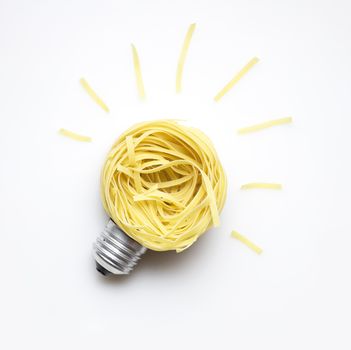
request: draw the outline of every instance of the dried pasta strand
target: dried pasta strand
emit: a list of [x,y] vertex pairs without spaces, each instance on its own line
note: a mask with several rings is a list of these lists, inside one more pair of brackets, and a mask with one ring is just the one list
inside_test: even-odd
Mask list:
[[252,242],[247,238],[236,231],[232,231],[231,235],[232,237],[237,239],[251,249],[258,254],[261,254],[263,250]]
[[282,185],[277,183],[248,183],[241,186],[242,191],[243,190],[254,189],[269,189],[280,190],[282,189]]
[[285,117],[287,118],[283,118],[272,120],[258,124],[242,128],[238,130],[238,134],[245,134],[247,133],[259,131],[268,128],[284,124],[292,123],[292,117]]
[[134,69],[136,77],[136,81],[138,93],[140,98],[143,99],[145,98],[145,90],[142,76],[140,62],[139,56],[136,47],[132,44],[131,43],[133,57],[133,61]]
[[241,80],[244,75],[248,73],[248,72],[255,64],[259,62],[259,59],[256,57],[254,57],[236,74],[230,82],[226,84],[222,90],[213,98],[217,102],[227,93],[233,88],[233,86]]
[[129,236],[147,248],[158,251],[174,250],[180,252],[188,248],[209,228],[219,224],[219,214],[225,203],[227,183],[225,174],[211,141],[198,129],[184,126],[172,120],[159,120],[135,125],[122,134],[114,144],[109,152],[101,174],[101,195],[103,204],[106,211],[116,224]]
[[60,134],[64,136],[68,137],[74,140],[82,142],[91,142],[92,140],[92,138],[87,136],[81,135],[74,132],[70,131],[66,129],[61,128],[59,131]]
[[104,102],[96,93],[84,78],[82,78],[81,77],[80,82],[82,86],[89,95],[101,108],[107,112],[109,112],[109,108],[107,106]]
[[189,27],[186,35],[184,41],[182,49],[179,58],[177,67],[176,78],[176,91],[177,93],[181,92],[182,86],[182,78],[185,61],[192,37],[196,27],[196,23],[192,23]]

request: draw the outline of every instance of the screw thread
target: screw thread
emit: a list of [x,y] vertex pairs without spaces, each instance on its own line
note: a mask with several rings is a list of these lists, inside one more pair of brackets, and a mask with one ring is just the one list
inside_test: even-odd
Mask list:
[[114,222],[110,219],[93,246],[94,258],[95,258],[97,270],[104,275],[111,273],[113,274],[122,275],[129,274],[137,264],[142,254],[146,252],[147,248],[144,247],[124,233]]

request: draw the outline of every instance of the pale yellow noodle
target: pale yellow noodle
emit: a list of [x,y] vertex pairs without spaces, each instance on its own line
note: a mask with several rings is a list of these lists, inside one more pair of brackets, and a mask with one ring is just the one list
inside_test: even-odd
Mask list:
[[282,189],[282,185],[277,183],[248,183],[241,186],[242,191],[243,190],[254,189],[269,189],[280,190]]
[[108,155],[101,174],[101,194],[104,208],[117,225],[132,238],[147,248],[158,251],[174,250],[180,252],[192,245],[209,227],[219,225],[219,214],[225,203],[227,183],[225,174],[211,141],[198,129],[186,127],[171,120],[161,120],[136,124],[121,135],[112,147]]
[[217,102],[228,92],[232,89],[235,84],[239,82],[245,74],[247,74],[249,70],[251,70],[254,65],[260,61],[257,57],[254,57],[232,78],[232,80],[227,83],[224,87],[213,99]]
[[177,67],[176,78],[176,91],[177,93],[181,92],[182,86],[182,79],[184,66],[187,54],[190,44],[192,37],[196,27],[196,26],[195,22],[189,26],[183,45],[179,58]]
[[82,86],[92,99],[103,109],[107,112],[109,112],[109,108],[107,106],[104,102],[97,94],[83,77],[82,79],[81,77],[80,82]]
[[66,129],[61,128],[59,131],[60,134],[64,136],[68,137],[74,140],[84,142],[90,142],[92,141],[91,137],[78,134],[74,132],[70,131]]
[[291,123],[292,123],[292,117],[285,117],[287,118],[283,118],[272,120],[258,124],[247,127],[242,128],[238,130],[239,135],[240,134],[244,134],[252,132],[260,131],[261,130],[275,126]]
[[247,238],[239,233],[235,231],[232,231],[231,235],[234,239],[235,238],[240,241],[251,249],[258,254],[261,254],[263,250],[255,244],[252,242]]
[[145,98],[145,90],[142,76],[141,69],[140,61],[138,53],[136,48],[132,43],[131,45],[132,49],[133,61],[134,69],[136,77],[136,81],[138,93],[140,98],[143,99]]

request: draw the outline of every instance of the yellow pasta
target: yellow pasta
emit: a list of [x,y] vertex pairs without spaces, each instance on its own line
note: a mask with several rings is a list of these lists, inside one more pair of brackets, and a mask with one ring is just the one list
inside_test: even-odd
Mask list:
[[239,129],[238,132],[240,134],[245,134],[247,133],[259,131],[264,129],[279,125],[285,124],[292,123],[292,117],[285,117],[287,118],[283,118],[272,120],[262,123]]
[[277,183],[248,183],[241,186],[242,191],[243,190],[254,189],[269,189],[280,190],[282,189],[282,185]]
[[261,254],[263,250],[252,242],[247,238],[239,233],[235,231],[232,231],[231,235],[232,237],[237,239],[258,254]]
[[133,44],[131,45],[132,49],[133,59],[134,69],[136,77],[136,81],[138,93],[140,98],[143,99],[145,98],[145,92],[144,85],[142,77],[140,62],[138,54],[136,47]]
[[81,135],[73,132],[66,129],[61,128],[59,131],[60,134],[64,136],[68,137],[74,140],[84,142],[90,142],[92,141],[91,137]]
[[82,86],[89,95],[101,108],[107,112],[109,112],[109,109],[102,99],[101,99],[91,87],[88,83],[83,77],[82,79],[81,77],[80,82]]
[[183,45],[179,58],[177,67],[176,78],[176,91],[177,93],[181,92],[182,86],[182,78],[185,61],[190,44],[192,37],[196,27],[196,26],[195,22],[189,26]]
[[103,204],[106,211],[117,225],[132,238],[147,248],[158,251],[174,250],[181,252],[193,244],[208,228],[219,224],[219,214],[225,203],[227,183],[225,174],[216,152],[210,140],[198,129],[186,127],[171,120],[161,120],[137,124],[129,129],[120,136],[109,152],[101,174],[101,195]]
[[232,89],[235,84],[246,74],[247,74],[250,69],[257,63],[260,61],[257,57],[254,57],[236,74],[230,82],[226,84],[222,90],[213,98],[217,102],[228,92]]

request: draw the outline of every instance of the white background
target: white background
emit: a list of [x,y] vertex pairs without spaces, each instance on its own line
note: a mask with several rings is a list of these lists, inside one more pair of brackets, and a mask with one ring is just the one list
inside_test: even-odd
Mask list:
[[[350,189],[351,3],[346,0],[239,1],[211,0],[151,1],[20,1],[0,0],[0,230],[1,234],[0,345],[1,349],[270,349],[350,349],[351,295],[350,274],[351,258]],[[105,279],[96,272],[91,252],[92,243],[107,221],[99,200],[99,174],[105,155],[115,138],[134,122],[157,118],[178,118],[205,131],[215,144],[227,173],[229,182],[228,199],[221,217],[222,226],[205,234],[193,247],[181,254],[148,252],[131,276]],[[182,95],[175,96],[175,73],[178,56],[188,25],[198,23],[185,66]],[[218,103],[213,102],[214,95],[253,55],[262,59],[237,86]],[[295,123],[239,137],[237,128],[263,121],[292,115]],[[130,46],[131,41],[138,47],[147,96],[144,103],[137,98]],[[240,185],[251,181],[281,182],[284,186],[284,191],[240,191]],[[107,114],[94,103],[78,84],[84,76],[110,107],[111,113]],[[260,257],[229,235],[233,228],[243,233],[265,250]],[[61,127],[92,136],[93,144],[78,143],[57,134]]]

